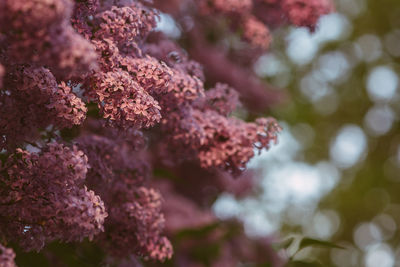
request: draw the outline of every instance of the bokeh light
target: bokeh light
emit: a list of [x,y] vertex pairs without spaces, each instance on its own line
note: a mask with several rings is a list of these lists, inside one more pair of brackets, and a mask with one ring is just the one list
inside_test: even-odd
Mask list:
[[250,162],[249,168],[260,171],[262,178],[259,182],[258,197],[242,199],[227,195],[221,196],[214,205],[216,215],[239,219],[245,222],[247,232],[253,235],[267,235],[272,233],[291,234],[296,233],[314,238],[332,241],[342,245],[346,249],[316,249],[300,253],[299,259],[317,259],[325,266],[380,266],[397,266],[400,261],[399,229],[400,213],[400,154],[399,116],[400,112],[399,76],[400,40],[400,2],[393,0],[376,1],[370,0],[336,0],[337,13],[322,17],[314,34],[305,28],[289,29],[282,36],[288,36],[283,40],[274,40],[278,45],[255,63],[254,68],[257,74],[275,85],[288,89],[291,99],[272,115],[281,119],[284,130],[279,137],[279,144],[268,153],[263,153]]

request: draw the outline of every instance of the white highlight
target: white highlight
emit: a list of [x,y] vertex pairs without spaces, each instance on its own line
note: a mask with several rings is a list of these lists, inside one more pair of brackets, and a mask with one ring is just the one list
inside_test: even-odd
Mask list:
[[370,73],[367,80],[367,87],[368,93],[371,99],[372,100],[377,102],[382,101],[389,101],[395,94],[398,86],[399,80],[397,74],[390,68],[386,66],[380,66],[374,68]]
[[365,134],[359,126],[353,125],[347,125],[342,128],[337,135],[331,146],[330,151],[331,157],[338,167],[345,169],[351,167],[357,163],[361,158],[363,154],[367,148],[367,139]]
[[176,39],[180,37],[181,33],[181,31],[177,25],[175,21],[170,15],[160,12],[159,20],[155,29],[155,30],[163,32],[168,37]]

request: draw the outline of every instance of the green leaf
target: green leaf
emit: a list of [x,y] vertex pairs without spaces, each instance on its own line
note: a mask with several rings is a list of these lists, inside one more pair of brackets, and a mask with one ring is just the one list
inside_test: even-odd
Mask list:
[[320,240],[309,238],[306,237],[302,239],[299,244],[299,251],[304,248],[309,247],[322,247],[329,248],[346,249],[343,247],[338,245],[331,242]]
[[286,249],[290,247],[293,243],[293,242],[295,239],[294,237],[290,237],[286,239],[279,243],[273,244],[273,248],[277,250],[284,249]]
[[221,243],[211,243],[206,245],[201,245],[193,248],[189,253],[191,257],[203,263],[207,266],[210,266],[213,260],[216,260],[220,254]]
[[174,181],[178,181],[179,179],[175,174],[170,171],[166,169],[159,168],[155,168],[153,171],[153,176],[156,178],[167,178]]
[[176,238],[178,239],[185,238],[197,238],[204,237],[208,234],[210,233],[217,228],[220,224],[218,222],[216,223],[212,223],[205,226],[199,228],[195,228],[185,229],[181,230],[180,232],[176,234]]
[[255,265],[257,267],[272,267],[273,266],[272,263],[268,262],[264,263],[263,263]]
[[307,261],[292,261],[287,264],[287,267],[322,267],[324,266],[320,263],[316,261],[311,261],[313,262]]

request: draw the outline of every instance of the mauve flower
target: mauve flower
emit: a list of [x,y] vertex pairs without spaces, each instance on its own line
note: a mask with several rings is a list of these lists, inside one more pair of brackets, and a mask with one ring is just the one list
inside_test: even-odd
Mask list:
[[[105,233],[97,237],[97,243],[113,255],[123,257],[133,253],[147,259],[159,260],[164,261],[172,256],[172,247],[169,241],[162,234],[164,227],[165,219],[161,212],[162,198],[158,191],[144,186],[145,181],[149,178],[150,167],[143,154],[141,145],[135,148],[130,145],[133,139],[142,139],[141,135],[134,131],[128,136],[119,135],[115,136],[113,132],[107,132],[102,136],[92,134],[76,139],[77,144],[88,155],[91,168],[88,174],[88,185],[99,193],[101,197],[105,202],[109,215],[105,223]],[[134,142],[138,144],[142,141]]]
[[155,27],[156,23],[155,19],[156,13],[152,10],[142,5],[138,2],[133,2],[135,3],[129,6],[119,7],[114,6],[109,10],[103,12],[96,15],[96,18],[99,22],[99,30],[95,34],[96,39],[109,38],[118,43],[123,43],[145,37],[148,32]]
[[253,16],[249,16],[244,19],[243,26],[243,38],[253,46],[253,47],[258,48],[264,50],[268,49],[272,40],[272,37],[270,32],[267,26],[257,19],[257,18]]
[[168,119],[163,119],[163,125],[162,129],[165,133],[171,150],[178,157],[182,157],[178,155],[186,155],[186,159],[196,159],[203,168],[217,168],[238,174],[245,170],[247,162],[253,157],[255,150],[268,149],[271,143],[276,141],[280,128],[275,120],[270,118],[257,119],[255,123],[247,123],[233,117],[227,118],[212,110],[204,109],[205,110],[189,108],[184,111],[180,110],[175,112],[174,116],[169,115]]
[[50,143],[38,153],[33,153],[20,149],[10,156],[0,171],[0,175],[4,186],[1,190],[0,217],[1,228],[0,233],[18,244],[26,250],[41,250],[46,243],[58,240],[66,242],[79,241],[86,237],[90,239],[104,230],[103,226],[107,213],[101,199],[83,185],[89,167],[86,155],[75,147],[70,148],[58,143]]
[[39,128],[45,128],[50,125],[60,128],[69,128],[75,125],[81,124],[86,118],[86,107],[82,100],[75,95],[70,87],[64,82],[58,84],[54,76],[48,69],[31,67],[18,66],[11,69],[4,81],[4,90],[0,94],[0,133],[3,139],[0,143],[0,147],[14,147],[26,141],[32,141],[37,137]]
[[104,117],[111,125],[122,128],[136,127],[139,128],[149,128],[159,122],[161,118],[159,103],[137,83],[131,77],[128,72],[119,69],[115,69],[107,73],[100,72],[95,74],[89,82],[85,85],[86,93],[90,100],[97,102],[98,106]]
[[215,12],[220,13],[232,13],[241,14],[250,12],[252,8],[252,0],[201,0],[200,2],[199,0],[200,7],[202,12],[207,13],[211,13]]
[[313,30],[315,29],[318,19],[323,15],[333,12],[334,8],[332,0],[282,0],[282,7],[288,18],[291,23],[297,26],[303,26],[308,27]]
[[11,248],[7,248],[3,246],[0,243],[0,266],[3,267],[16,267],[16,265],[14,261],[15,257],[15,253],[14,252]]
[[195,107],[205,110],[212,110],[221,114],[222,115],[227,116],[231,114],[240,104],[239,97],[238,93],[231,87],[226,84],[221,83],[217,83],[214,87],[206,91],[205,97],[196,99]]
[[18,0],[5,0],[0,5],[0,32],[4,33],[8,41],[7,50],[8,55],[14,62],[23,63],[31,63],[46,65],[50,68],[56,77],[63,78],[71,78],[82,77],[90,71],[97,68],[96,61],[96,56],[90,43],[74,31],[69,21],[72,14],[72,9],[73,3],[69,0],[36,0],[32,1]]

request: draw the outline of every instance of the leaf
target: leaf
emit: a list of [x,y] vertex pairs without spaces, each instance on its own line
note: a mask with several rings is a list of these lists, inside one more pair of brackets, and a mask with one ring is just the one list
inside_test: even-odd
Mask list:
[[316,261],[308,262],[310,261],[292,261],[288,263],[287,267],[322,267],[324,266],[320,263]]
[[263,263],[255,265],[257,267],[272,267],[273,266],[272,263],[268,262],[264,263]]
[[203,245],[198,246],[193,248],[189,253],[191,257],[197,260],[202,262],[207,266],[211,265],[212,261],[217,259],[220,254],[221,243],[210,243],[208,244],[203,246]]
[[306,237],[302,239],[299,244],[299,251],[304,248],[309,247],[322,247],[329,248],[346,249],[343,247],[338,245],[331,242],[320,240],[309,238]]
[[199,228],[195,228],[185,229],[181,230],[176,236],[177,239],[186,238],[198,238],[207,236],[207,234],[208,234],[217,228],[220,224],[218,222],[216,223],[212,223],[205,226]]
[[170,171],[166,169],[159,168],[155,168],[153,171],[153,176],[156,178],[167,178],[174,181],[178,181],[179,180],[177,176],[173,173]]
[[290,237],[286,239],[279,243],[273,244],[273,248],[277,250],[284,249],[286,249],[290,247],[293,243],[293,242],[295,239],[294,237]]

